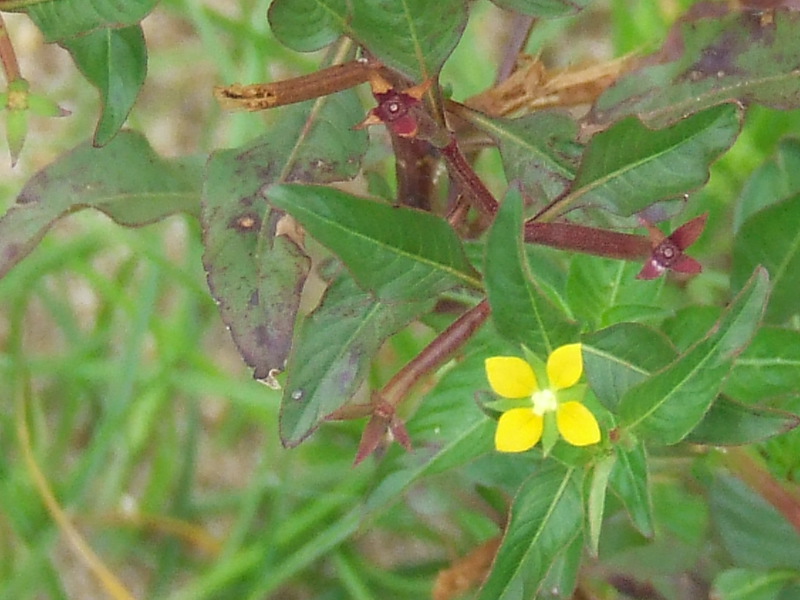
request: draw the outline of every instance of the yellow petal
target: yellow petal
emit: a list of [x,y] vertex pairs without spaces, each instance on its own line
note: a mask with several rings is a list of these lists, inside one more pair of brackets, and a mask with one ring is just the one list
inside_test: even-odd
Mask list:
[[522,452],[530,449],[540,440],[543,428],[543,418],[533,413],[532,409],[524,408],[508,410],[500,416],[495,436],[495,445],[497,450],[503,452]]
[[598,443],[601,438],[599,426],[593,414],[581,403],[572,401],[560,404],[556,413],[557,427],[562,437],[570,444],[576,446],[584,446]]
[[553,351],[548,358],[547,363],[547,371],[549,382],[551,389],[555,390],[567,388],[576,384],[582,375],[583,368],[581,348],[581,343],[577,343],[561,346]]
[[514,399],[529,397],[532,393],[538,389],[535,375],[529,364],[521,358],[500,356],[502,357],[492,357],[485,360],[485,367],[488,380],[493,391],[502,397]]

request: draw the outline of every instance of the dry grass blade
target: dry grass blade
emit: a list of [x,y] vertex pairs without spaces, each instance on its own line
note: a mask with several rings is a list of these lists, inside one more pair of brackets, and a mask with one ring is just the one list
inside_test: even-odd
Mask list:
[[25,389],[19,390],[16,400],[16,423],[17,433],[25,463],[38,492],[51,516],[67,539],[82,562],[86,565],[102,586],[114,600],[136,600],[133,596],[91,548],[72,523],[58,502],[47,480],[36,461],[33,452],[29,433],[26,421],[27,405],[27,399],[31,393],[24,382]]
[[572,106],[591,103],[622,74],[628,69],[632,62],[631,57],[627,56],[610,61],[577,68],[573,67],[559,70],[548,70],[538,58],[527,56],[522,56],[518,67],[509,78],[492,88],[467,100],[466,104],[472,108],[496,117],[505,116],[515,113],[525,113],[546,108],[562,106]]

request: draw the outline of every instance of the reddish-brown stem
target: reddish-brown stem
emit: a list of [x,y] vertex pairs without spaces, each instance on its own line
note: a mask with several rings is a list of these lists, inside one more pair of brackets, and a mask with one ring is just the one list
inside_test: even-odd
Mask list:
[[370,73],[381,67],[378,63],[362,60],[355,60],[322,69],[310,74],[269,83],[246,85],[237,84],[214,88],[214,95],[224,109],[242,109],[252,111],[262,110],[317,98],[350,88],[369,80]]
[[463,156],[454,137],[452,137],[449,143],[440,149],[447,162],[450,173],[453,178],[461,187],[465,195],[473,206],[484,216],[493,218],[498,209],[498,202]]
[[21,78],[21,73],[14,49],[7,31],[2,15],[0,15],[0,58],[7,82],[9,83]]
[[568,223],[546,223],[529,221],[524,224],[524,242],[549,246],[556,248],[623,260],[635,260],[645,258],[650,255],[652,248],[650,238],[643,236],[616,232]]
[[782,514],[785,519],[800,533],[800,490],[790,490],[784,487],[764,466],[760,464],[743,448],[733,448],[728,450],[724,456],[727,467],[738,477]]
[[440,334],[413,359],[400,370],[375,396],[376,404],[387,404],[394,407],[399,405],[414,385],[423,377],[449,360],[458,349],[462,347],[485,321],[491,312],[487,301],[483,300],[466,312]]

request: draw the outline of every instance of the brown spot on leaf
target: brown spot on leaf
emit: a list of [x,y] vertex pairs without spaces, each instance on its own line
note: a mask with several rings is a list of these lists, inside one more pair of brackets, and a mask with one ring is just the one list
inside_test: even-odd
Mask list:
[[256,289],[251,295],[248,304],[251,307],[257,307],[260,303],[260,297],[259,290]]
[[261,219],[259,215],[253,212],[246,212],[232,218],[229,224],[229,227],[242,233],[257,232],[261,229]]

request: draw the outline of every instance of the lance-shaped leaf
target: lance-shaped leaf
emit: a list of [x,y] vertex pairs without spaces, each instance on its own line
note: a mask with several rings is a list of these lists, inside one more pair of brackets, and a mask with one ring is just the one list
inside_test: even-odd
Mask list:
[[433,309],[433,301],[396,303],[388,304],[377,301],[369,294],[363,291],[348,276],[341,276],[330,286],[317,309],[303,322],[296,335],[287,366],[288,375],[281,406],[280,421],[281,439],[286,446],[295,446],[308,436],[322,421],[350,400],[364,380],[372,360],[385,340],[418,316]]
[[609,481],[611,488],[621,501],[627,512],[633,525],[646,537],[652,537],[654,532],[653,511],[653,504],[650,491],[647,455],[643,444],[638,444],[629,450],[619,445],[614,446],[617,460],[611,473]]
[[591,0],[492,0],[493,3],[502,8],[520,13],[526,15],[543,18],[552,18],[564,16],[576,13],[586,7]]
[[588,481],[587,518],[589,532],[589,546],[593,555],[597,557],[600,536],[605,510],[605,502],[611,473],[615,466],[617,458],[614,454],[610,454],[594,464]]
[[669,38],[662,54],[643,62],[644,66],[621,78],[598,99],[592,111],[591,119],[598,123],[609,123],[630,115],[638,115],[646,124],[657,127],[679,120],[687,115],[718,104],[737,100],[746,103],[761,103],[775,108],[788,109],[800,106],[800,37],[796,35],[800,22],[800,11],[777,10],[773,11],[736,11],[724,16],[681,21]]
[[0,278],[33,249],[54,221],[65,215],[84,208],[94,208],[103,212],[119,223],[128,226],[139,226],[152,223],[177,212],[197,214],[199,207],[201,166],[199,161],[167,161],[158,156],[141,134],[123,130],[113,141],[103,148],[94,148],[89,141],[66,153],[32,177],[20,193],[15,204],[0,219]]
[[[567,283],[567,295],[572,312],[584,323],[596,326],[604,326],[624,320],[632,320],[634,313],[648,314],[657,309],[657,300],[661,290],[660,286],[638,280],[634,277],[641,267],[640,263],[615,260],[587,255],[575,255],[570,258],[569,273]],[[618,318],[621,313],[627,316],[623,319]]]
[[596,206],[622,216],[630,216],[658,201],[674,197],[701,186],[708,180],[710,164],[732,145],[740,131],[741,111],[734,105],[730,104],[706,110],[664,129],[656,130],[650,129],[633,116],[592,137],[584,154],[578,173],[568,194],[546,210],[550,214],[557,214],[576,207]]
[[467,21],[467,4],[461,0],[440,0],[434,3],[427,0],[361,0],[354,2],[343,0],[275,0],[269,10],[270,24],[277,38],[289,46],[300,51],[316,50],[330,43],[340,34],[348,35],[360,43],[378,60],[387,66],[397,70],[419,83],[438,73],[460,38]]
[[762,209],[800,194],[800,140],[793,138],[786,138],[780,142],[774,158],[760,166],[746,181],[734,209],[734,231],[738,231],[748,218]]
[[627,391],[667,365],[675,359],[677,352],[668,339],[660,332],[644,325],[633,323],[620,323],[607,328],[582,337],[582,351],[585,371],[589,385],[599,400],[614,413]]
[[295,236],[293,223],[277,211],[271,211],[261,190],[273,182],[297,180],[325,182],[347,179],[355,175],[367,142],[365,133],[351,130],[349,126],[363,116],[363,109],[353,91],[348,91],[282,109],[280,120],[265,134],[243,148],[216,152],[209,160],[206,171],[202,216],[205,249],[204,260],[212,293],[219,303],[221,314],[247,364],[254,368],[254,377],[264,379],[273,369],[282,370],[290,348],[294,323],[302,288],[309,266],[309,260],[290,236]]
[[733,370],[725,382],[724,392],[737,400],[748,403],[761,403],[769,401],[772,406],[778,407],[785,406],[784,402],[772,400],[784,396],[788,397],[800,390],[800,334],[797,330],[765,327],[760,329],[749,346],[736,360]]
[[484,131],[496,142],[500,150],[507,180],[518,180],[526,195],[540,202],[549,202],[562,194],[574,178],[583,148],[577,140],[578,132],[577,123],[565,113],[554,111],[543,111],[517,119],[491,118],[480,112],[462,110],[459,114]]
[[[24,10],[42,31],[46,42],[55,42],[87,34],[99,29],[110,27],[124,27],[138,24],[155,6],[159,0],[126,0],[122,2],[115,0],[92,0],[89,4],[84,0],[47,0],[38,2],[32,2],[20,10]],[[0,10],[7,10],[3,6],[3,2],[0,0]]]
[[513,186],[502,203],[486,241],[484,275],[488,298],[492,309],[492,318],[499,333],[509,339],[527,347],[536,354],[547,356],[559,345],[576,341],[579,327],[548,299],[534,281],[527,261],[522,235],[523,222],[522,215],[522,199],[518,188]]
[[69,51],[78,67],[84,75],[99,91],[102,103],[102,113],[96,129],[94,141],[99,146],[106,144],[121,128],[132,108],[145,80],[147,69],[147,52],[143,33],[139,24],[122,29],[112,28],[100,29],[86,35],[65,41],[61,44]]
[[581,533],[583,525],[581,495],[579,478],[573,469],[568,469],[558,463],[552,462],[538,470],[523,484],[515,497],[506,531],[491,572],[476,600],[505,600],[535,597],[551,567]]
[[772,205],[749,217],[739,230],[734,240],[732,282],[733,289],[740,289],[746,280],[748,272],[758,265],[764,266],[769,272],[772,283],[772,293],[765,317],[768,322],[775,324],[781,324],[800,311],[797,300],[797,294],[800,287],[800,194],[776,204]]
[[758,325],[769,293],[769,282],[765,269],[758,268],[754,273],[749,282],[733,300],[709,334],[663,370],[627,391],[619,403],[620,423],[650,441],[665,444],[674,444],[681,440],[700,422],[721,389],[723,381],[732,366],[734,357],[748,344]]
[[303,185],[278,185],[266,192],[272,205],[292,215],[318,241],[339,257],[362,287],[385,301],[427,300],[460,283],[475,287],[481,285],[478,277],[465,255],[459,239],[447,222],[432,214],[412,209],[398,207],[359,197],[331,188]]
[[750,444],[787,432],[800,425],[800,416],[788,412],[739,403],[725,395],[721,395],[713,404],[700,423],[685,439],[691,443],[718,446],[728,446]]

